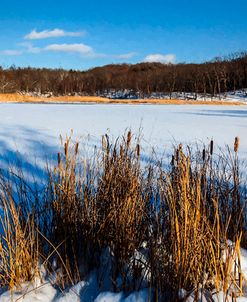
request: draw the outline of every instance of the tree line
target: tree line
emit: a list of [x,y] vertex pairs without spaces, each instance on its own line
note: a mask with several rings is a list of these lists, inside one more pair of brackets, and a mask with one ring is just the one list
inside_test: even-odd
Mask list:
[[114,91],[131,91],[139,96],[149,96],[155,93],[166,94],[172,97],[173,92],[193,93],[196,100],[198,94],[214,97],[219,96],[230,91],[235,91],[240,89],[247,88],[247,52],[240,52],[224,57],[218,57],[211,61],[198,64],[192,63],[165,64],[157,63],[119,64],[114,64],[93,68],[86,71],[40,68],[19,68],[12,66],[6,69],[0,67],[0,93],[14,93],[18,92],[43,94],[50,93],[54,95],[72,95],[76,94],[87,95],[102,95]]

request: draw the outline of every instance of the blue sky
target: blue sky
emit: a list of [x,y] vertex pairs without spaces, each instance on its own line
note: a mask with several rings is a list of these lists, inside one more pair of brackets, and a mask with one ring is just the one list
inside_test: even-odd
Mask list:
[[171,1],[159,0],[138,0],[112,1],[54,0],[33,1],[29,0],[5,0],[1,2],[0,17],[0,65],[7,67],[13,64],[20,66],[84,69],[111,63],[135,63],[143,61],[182,62],[200,62],[211,59],[216,56],[247,49],[247,0],[175,0]]

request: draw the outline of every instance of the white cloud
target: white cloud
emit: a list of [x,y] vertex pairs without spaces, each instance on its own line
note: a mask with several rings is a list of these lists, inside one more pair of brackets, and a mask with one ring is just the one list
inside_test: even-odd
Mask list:
[[[105,58],[121,60],[126,60],[130,59],[136,55],[136,52],[132,52],[121,54],[107,54],[95,52],[92,47],[83,43],[77,43],[71,44],[67,43],[55,44],[49,44],[45,46],[41,47],[34,46],[33,43],[27,41],[17,44],[22,48],[19,50],[8,50],[0,51],[0,54],[6,55],[10,55],[15,56],[23,54],[37,54],[45,52],[58,52],[71,53],[78,54],[84,57],[92,59],[101,58]],[[42,34],[49,31],[43,31]],[[37,32],[34,33],[37,34]]]
[[131,52],[129,53],[117,55],[113,56],[117,59],[122,59],[123,60],[130,59],[135,56],[136,56],[137,53],[135,52]]
[[75,32],[71,32],[62,30],[62,29],[44,30],[39,32],[34,29],[28,34],[24,37],[25,39],[30,40],[44,39],[48,38],[63,37],[69,36],[70,37],[76,37],[85,35],[85,31]]
[[5,51],[1,51],[0,54],[4,55],[13,56],[18,56],[24,53],[22,52],[24,51],[18,50],[3,50]]
[[51,44],[42,49],[48,51],[63,52],[78,53],[85,56],[95,55],[94,54],[93,48],[89,46],[82,43],[78,43],[80,44]]
[[102,57],[106,55],[102,54],[98,54],[94,52],[93,48],[89,46],[82,43],[76,44],[51,44],[41,48],[42,47],[35,47],[30,43],[20,43],[19,45],[24,48],[21,50],[8,50],[0,51],[0,54],[4,55],[15,56],[20,55],[26,53],[30,53],[37,54],[45,51],[62,52],[73,53],[77,53],[83,56],[94,58],[97,57]]
[[152,62],[169,63],[175,63],[176,57],[176,55],[174,54],[149,54],[151,55],[147,55],[144,59],[144,62]]

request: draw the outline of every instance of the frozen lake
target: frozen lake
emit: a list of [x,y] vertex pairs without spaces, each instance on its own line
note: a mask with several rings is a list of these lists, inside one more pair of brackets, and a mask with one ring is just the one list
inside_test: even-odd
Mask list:
[[45,157],[49,158],[56,153],[60,144],[59,135],[67,135],[73,129],[74,133],[73,137],[78,138],[90,136],[89,140],[90,144],[98,144],[102,134],[108,133],[113,137],[123,134],[126,129],[130,127],[133,132],[138,133],[141,127],[144,145],[153,147],[161,152],[170,148],[172,144],[181,142],[191,144],[195,142],[208,144],[209,140],[214,139],[218,146],[224,147],[226,143],[232,146],[235,136],[240,136],[240,152],[242,157],[247,158],[247,106],[216,106],[200,105],[196,106],[188,105],[126,105],[72,104],[0,104],[0,145],[1,163],[5,163],[8,159],[12,160],[18,151],[19,157],[25,161],[29,161],[33,157],[39,160]]

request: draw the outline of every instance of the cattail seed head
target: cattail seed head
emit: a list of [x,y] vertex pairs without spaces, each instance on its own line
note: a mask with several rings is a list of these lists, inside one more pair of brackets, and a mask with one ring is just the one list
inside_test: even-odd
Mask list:
[[105,136],[103,134],[102,139],[102,149],[105,150],[106,148]]
[[68,144],[69,143],[65,142],[64,147],[64,152],[66,156],[68,153]]
[[60,165],[61,161],[61,156],[59,151],[57,155],[58,165]]
[[131,131],[129,131],[127,135],[127,148],[129,148],[131,140]]
[[108,154],[109,150],[109,136],[106,134],[102,136],[102,150],[107,152]]
[[113,150],[113,152],[112,157],[115,158],[116,158],[117,154],[117,151],[115,147]]
[[137,144],[137,155],[139,158],[140,154],[140,146],[141,145]]
[[75,155],[79,154],[78,153],[79,145],[78,141],[75,146]]
[[214,146],[214,142],[212,139],[210,142],[210,155],[214,154],[213,153]]
[[108,134],[105,134],[106,145],[107,153],[109,150],[109,138]]
[[206,158],[206,151],[204,147],[202,154],[202,158],[204,162]]
[[234,146],[234,152],[236,153],[238,151],[239,145],[240,142],[239,137],[235,137]]

